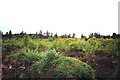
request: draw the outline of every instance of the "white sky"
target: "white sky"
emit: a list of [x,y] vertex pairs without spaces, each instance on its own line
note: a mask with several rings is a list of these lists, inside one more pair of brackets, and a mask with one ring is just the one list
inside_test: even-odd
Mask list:
[[60,35],[66,33],[68,34],[71,33],[75,32],[77,37],[80,37],[82,33],[83,34],[86,36],[87,36],[92,32],[96,32],[107,35],[110,34],[110,35],[114,32],[118,33],[118,1],[120,0],[0,0],[0,30],[2,30],[4,34],[7,31],[12,30],[13,33],[19,33],[22,31],[24,31],[28,33],[32,33],[39,32],[39,30],[42,30],[44,32],[49,31],[55,33],[57,32],[59,36]]

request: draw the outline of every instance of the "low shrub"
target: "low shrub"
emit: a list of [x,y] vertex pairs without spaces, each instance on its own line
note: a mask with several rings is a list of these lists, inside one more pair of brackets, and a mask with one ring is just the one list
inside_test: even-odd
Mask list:
[[46,46],[42,44],[40,44],[39,43],[38,48],[42,49],[47,47]]
[[28,34],[25,34],[24,37],[24,46],[27,47],[28,47],[29,42],[30,44],[30,39]]
[[66,57],[57,53],[57,52],[50,50],[49,51],[43,52],[41,53],[42,57],[42,58],[30,67],[30,71],[29,68],[27,72],[26,70],[26,74],[25,77],[38,78],[77,78],[84,79],[82,78],[86,79],[91,80],[89,79],[93,80],[95,78],[94,71],[90,66],[83,62],[79,60],[74,58]]
[[34,63],[35,62],[39,60],[40,58],[41,60],[42,55],[41,57],[40,53],[32,51],[28,51],[25,49],[23,49],[17,53],[13,54],[7,56],[7,58],[14,60],[16,60],[27,65],[28,64]]
[[69,42],[69,46],[68,44],[70,51],[74,50],[79,49],[79,47],[78,43],[75,42],[71,42],[70,44]]
[[28,47],[29,49],[34,51],[35,50],[39,47],[38,46],[30,42],[28,45]]

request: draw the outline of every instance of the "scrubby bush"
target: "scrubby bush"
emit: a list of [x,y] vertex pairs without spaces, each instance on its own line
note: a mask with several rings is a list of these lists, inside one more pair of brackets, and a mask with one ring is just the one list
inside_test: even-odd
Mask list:
[[65,48],[67,44],[66,45],[64,41],[57,40],[57,39],[53,41],[51,47],[50,45],[50,49],[54,49],[58,51],[65,51]]
[[30,42],[29,36],[30,35],[26,34],[24,36],[24,46],[27,47],[28,47],[28,45]]
[[37,46],[36,44],[32,42],[32,39],[30,39],[28,34],[25,34],[24,37],[24,41],[23,39],[24,45],[24,46],[31,50],[33,50],[33,51],[37,49],[38,48],[38,44]]
[[28,51],[25,49],[23,49],[17,53],[13,54],[7,56],[7,58],[9,58],[13,60],[16,60],[22,63],[29,64],[31,64],[39,60],[40,58],[41,60],[42,55],[41,57],[40,53],[32,51]]
[[57,38],[51,37],[49,37],[48,40],[49,41],[51,42],[55,40]]
[[31,51],[29,51],[25,49],[22,49],[21,51],[15,54],[12,54],[8,56],[8,59],[14,60],[18,60],[16,61],[20,62],[26,66],[25,72],[23,72],[23,78],[73,78],[88,79],[88,80],[93,79],[95,78],[94,71],[90,66],[83,62],[79,60],[74,58],[66,57],[58,53],[54,50],[50,50],[43,52],[40,53],[29,50]]
[[38,48],[42,49],[47,47],[45,45],[41,43],[41,44],[38,45]]
[[38,78],[77,78],[84,79],[82,78],[90,80],[91,78],[91,80],[95,78],[94,71],[90,66],[83,62],[79,60],[74,58],[66,57],[57,53],[57,52],[50,50],[49,51],[43,52],[41,53],[42,57],[42,58],[30,67],[30,71],[29,68],[27,72],[26,70],[26,74],[25,77]]
[[39,47],[38,46],[30,42],[28,45],[28,47],[29,49],[34,51],[35,50]]
[[68,48],[69,46],[69,51],[75,50],[79,49],[79,44],[76,42],[71,42],[70,44],[69,42]]
[[[62,78],[60,77],[65,78],[79,78],[83,79],[84,77],[84,79],[91,78],[93,79],[95,76],[94,77],[94,72],[92,68],[88,65],[85,63],[81,62],[81,61],[74,58],[66,57],[62,56],[64,57],[60,57],[59,59],[53,61],[52,63],[54,64],[53,67],[55,68],[52,70],[56,72],[51,75],[53,75],[58,78]],[[56,73],[58,74],[55,74]]]

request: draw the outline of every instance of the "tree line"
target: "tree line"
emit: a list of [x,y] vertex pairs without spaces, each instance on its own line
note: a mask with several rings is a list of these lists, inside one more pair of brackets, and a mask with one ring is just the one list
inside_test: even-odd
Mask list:
[[[51,37],[58,38],[75,38],[76,34],[75,33],[71,34],[66,34],[66,33],[62,35],[58,36],[58,34],[56,33],[54,34],[48,31],[47,30],[44,34],[41,29],[40,31],[35,33],[36,34],[28,34],[30,37],[34,39],[43,38],[45,38],[43,39]],[[7,31],[6,34],[3,34],[3,33],[1,30],[0,32],[2,35],[2,38],[23,38],[26,33],[27,35],[27,33],[23,31],[19,33],[12,34],[12,33],[11,29],[8,33]],[[120,34],[113,33],[112,36],[108,35],[102,35],[99,33],[90,33],[89,37],[88,38],[94,37],[99,38],[114,38],[112,39],[120,38]],[[87,40],[87,37],[82,34],[81,33],[81,38],[86,38]]]

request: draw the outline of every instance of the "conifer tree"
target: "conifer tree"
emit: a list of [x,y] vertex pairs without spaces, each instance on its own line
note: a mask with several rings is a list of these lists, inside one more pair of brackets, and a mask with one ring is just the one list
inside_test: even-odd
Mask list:
[[12,31],[10,29],[8,36],[9,34],[9,38],[12,38]]
[[50,33],[49,33],[47,30],[46,35],[48,39]]
[[75,38],[75,33],[73,33],[72,38]]
[[42,30],[40,30],[40,34],[42,35]]
[[5,35],[8,36],[8,32],[7,31]]
[[69,33],[68,38],[71,38],[71,34],[70,35]]
[[53,36],[56,38],[58,38],[57,33]]

